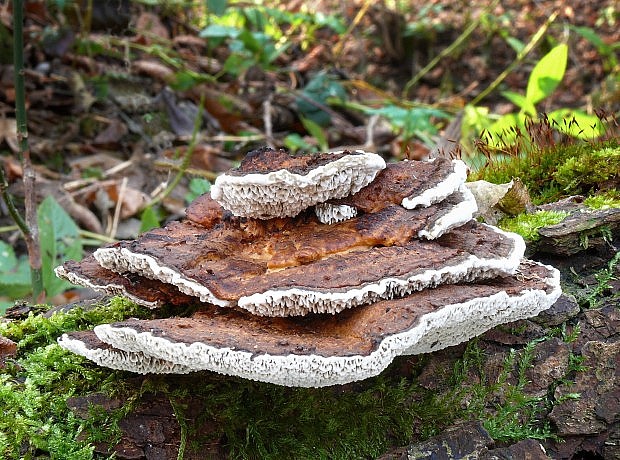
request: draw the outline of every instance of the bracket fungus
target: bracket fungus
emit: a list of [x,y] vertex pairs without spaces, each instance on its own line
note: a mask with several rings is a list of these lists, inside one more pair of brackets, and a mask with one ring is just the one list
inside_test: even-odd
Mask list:
[[[219,177],[211,193],[195,200],[186,210],[186,219],[146,232],[135,240],[107,245],[80,263],[69,261],[55,270],[58,276],[101,292],[124,295],[152,309],[164,304],[195,311],[191,316],[146,320],[129,320],[63,336],[60,345],[103,366],[143,373],[184,373],[207,370],[290,386],[323,386],[355,381],[379,374],[397,355],[424,353],[462,342],[499,324],[535,315],[552,305],[560,294],[558,271],[523,259],[525,244],[520,236],[471,220],[477,209],[475,199],[465,186],[466,166],[458,160],[406,161],[386,165],[377,155],[356,151],[293,157],[281,151],[262,149],[249,155],[239,169]],[[258,184],[261,191],[248,194],[247,189]]]
[[289,156],[284,150],[274,150],[265,148],[250,152],[241,163],[240,167],[218,176],[211,189],[211,196],[223,206],[237,216],[266,219],[276,217],[292,217],[309,207],[333,198],[340,198],[355,193],[372,181],[380,170],[385,169],[386,163],[379,155],[358,150],[352,152],[344,151],[314,155]]
[[[532,262],[524,262],[519,269],[518,276],[497,278],[473,284],[443,285],[431,290],[419,291],[407,297],[381,301],[346,311],[337,316],[315,315],[301,319],[260,317],[232,309],[222,309],[214,306],[199,310],[190,318],[170,318],[155,320],[132,320],[97,326],[92,334],[86,337],[83,332],[65,334],[60,340],[60,344],[109,367],[125,369],[128,361],[148,356],[148,362],[134,372],[147,373],[155,365],[169,370],[178,365],[178,373],[206,370],[289,386],[316,387],[345,383],[378,375],[397,355],[426,353],[465,341],[498,324],[534,315],[547,308],[559,295],[559,273],[555,269]],[[94,357],[91,343],[102,340],[102,347],[109,356],[114,349],[119,356]]]

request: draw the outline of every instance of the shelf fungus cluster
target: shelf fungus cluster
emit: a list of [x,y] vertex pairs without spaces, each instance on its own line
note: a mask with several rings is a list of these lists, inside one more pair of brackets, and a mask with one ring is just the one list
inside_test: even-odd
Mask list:
[[201,196],[187,208],[186,219],[146,232],[135,240],[107,245],[80,262],[68,262],[56,269],[57,276],[102,292],[122,295],[153,309],[165,304],[194,314],[147,320],[131,319],[61,336],[60,345],[103,366],[143,373],[186,373],[206,370],[289,386],[317,387],[356,381],[379,374],[398,355],[426,353],[465,341],[499,324],[533,316],[552,305],[560,294],[559,274],[554,268],[523,259],[525,246],[521,237],[472,220],[477,203],[465,185],[467,169],[461,161],[439,158],[429,161],[407,161],[386,164],[379,155],[360,151],[291,156],[282,151],[263,149],[250,153],[238,168],[218,177],[209,194]]

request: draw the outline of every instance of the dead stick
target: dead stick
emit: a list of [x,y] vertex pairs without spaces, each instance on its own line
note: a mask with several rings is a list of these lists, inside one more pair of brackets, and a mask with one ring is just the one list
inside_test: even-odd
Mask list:
[[43,287],[38,225],[36,210],[35,185],[35,174],[32,166],[28,141],[27,121],[25,103],[25,93],[23,55],[23,0],[14,0],[13,4],[14,32],[14,63],[15,99],[17,130],[17,136],[19,147],[19,154],[23,171],[23,179],[25,199],[25,226],[22,231],[26,243],[29,259],[33,296],[33,302],[43,301],[45,294]]

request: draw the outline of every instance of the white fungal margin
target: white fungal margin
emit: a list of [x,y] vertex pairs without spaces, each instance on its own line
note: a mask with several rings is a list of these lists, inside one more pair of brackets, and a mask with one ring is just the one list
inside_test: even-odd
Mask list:
[[[306,174],[297,174],[284,169],[262,174],[253,173],[239,176],[224,174],[218,176],[211,188],[211,197],[236,216],[266,219],[274,217],[293,217],[308,207],[333,199],[342,198],[355,193],[373,181],[378,172],[386,167],[386,163],[380,155],[356,149],[355,155],[347,155],[311,170]],[[343,152],[331,152],[334,154]]]
[[325,292],[300,288],[274,289],[239,298],[237,306],[257,315],[266,316],[299,316],[311,313],[327,313],[336,314],[346,309],[371,303],[380,300],[402,297],[421,290],[447,284],[485,279],[501,275],[510,275],[515,273],[525,252],[525,243],[521,235],[503,231],[495,227],[487,226],[491,230],[504,236],[512,242],[512,250],[504,257],[481,258],[473,253],[459,263],[438,268],[431,268],[404,278],[390,277],[345,291],[335,291]]
[[207,370],[280,385],[299,387],[321,387],[366,379],[382,372],[396,356],[426,353],[464,342],[500,324],[534,316],[551,306],[560,295],[559,272],[554,268],[546,266],[551,275],[546,281],[548,290],[530,289],[521,291],[518,295],[510,296],[503,290],[493,295],[444,306],[421,317],[415,326],[405,331],[385,337],[370,355],[339,356],[301,355],[279,355],[257,354],[228,347],[218,348],[199,342],[189,344],[172,342],[166,338],[154,336],[151,332],[140,332],[128,327],[116,327],[107,324],[95,327],[95,334],[103,341],[117,348],[133,352],[148,350],[149,354],[159,359],[176,363],[194,370]]
[[163,374],[186,374],[195,371],[184,365],[175,363],[157,358],[139,351],[135,352],[130,352],[112,348],[90,348],[81,340],[71,337],[67,334],[63,334],[57,341],[59,346],[78,355],[82,356],[99,365],[118,370],[130,371],[142,374],[148,374],[152,373]]
[[430,240],[438,238],[454,228],[459,227],[470,221],[478,210],[476,199],[469,189],[462,184],[456,193],[461,194],[463,200],[457,204],[450,208],[448,212],[432,222],[433,223],[418,232],[418,237]]
[[129,271],[176,286],[181,292],[219,306],[226,307],[237,305],[253,314],[264,316],[300,316],[312,313],[327,313],[336,314],[346,309],[371,303],[379,300],[401,297],[423,289],[446,284],[490,278],[495,276],[513,274],[517,268],[525,251],[525,242],[520,235],[486,225],[492,231],[502,235],[512,242],[512,250],[506,256],[482,258],[472,254],[458,264],[429,269],[404,278],[390,277],[343,291],[324,292],[316,289],[298,288],[275,289],[240,297],[236,302],[219,299],[205,286],[168,267],[161,266],[157,260],[147,255],[132,252],[125,248],[100,248],[94,254],[95,259],[105,268],[120,273]]
[[153,309],[162,305],[162,303],[157,301],[153,302],[148,301],[134,295],[127,291],[123,285],[111,283],[105,285],[95,284],[88,278],[81,276],[74,272],[68,271],[62,265],[56,267],[54,271],[57,277],[69,281],[70,283],[92,289],[93,291],[111,295],[120,295],[125,297],[139,305]]
[[198,298],[203,302],[207,302],[222,307],[231,306],[232,302],[218,298],[207,288],[198,282],[183,276],[178,272],[166,266],[161,266],[157,260],[147,255],[132,252],[125,248],[111,247],[98,249],[93,255],[99,264],[103,267],[118,273],[130,272],[137,273],[150,279],[154,279],[169,284],[176,286],[183,293]]
[[417,207],[427,207],[435,203],[440,202],[459,189],[466,182],[468,169],[466,164],[461,160],[452,160],[453,170],[445,179],[432,188],[425,190],[419,195],[407,197],[402,200],[401,205],[407,209],[413,209]]

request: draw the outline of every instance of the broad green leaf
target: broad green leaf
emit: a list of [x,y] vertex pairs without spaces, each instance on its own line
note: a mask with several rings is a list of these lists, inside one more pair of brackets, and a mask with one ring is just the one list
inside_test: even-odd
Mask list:
[[551,123],[560,131],[573,137],[586,140],[596,139],[605,132],[600,119],[595,115],[590,115],[582,111],[569,109],[560,109],[552,112],[547,115]]
[[526,95],[526,99],[532,104],[536,104],[551,94],[560,83],[564,75],[566,68],[568,53],[568,46],[565,44],[560,44],[555,47],[548,53],[537,63],[529,77]]
[[486,139],[490,145],[500,148],[505,147],[513,142],[516,136],[515,130],[524,128],[524,117],[516,113],[511,113],[503,116],[490,126],[488,130],[490,136]]
[[[14,252],[13,248],[5,242],[0,241],[0,276],[5,272],[12,270],[16,267],[17,263],[17,259]],[[0,278],[0,284],[2,281]]]
[[522,111],[531,116],[536,116],[536,110],[534,105],[527,99],[521,94],[510,91],[505,91],[501,93],[501,94],[510,101],[521,109]]
[[[0,273],[0,286],[6,285],[21,286],[26,286],[30,288],[31,281],[30,272],[30,268],[28,260],[26,257],[21,257],[17,265],[12,270]],[[0,289],[0,294],[4,293],[2,289]]]
[[327,138],[323,129],[320,125],[311,120],[311,119],[300,116],[300,119],[303,125],[310,135],[316,139],[319,146],[321,150],[328,150],[328,143]]
[[466,137],[470,135],[470,133],[480,133],[491,125],[491,121],[489,118],[489,111],[488,107],[478,106],[467,104],[464,108],[464,114],[461,131],[462,135]]
[[210,191],[211,183],[206,179],[198,177],[195,177],[190,180],[189,185],[189,192],[184,196],[186,203],[190,203],[195,200],[198,196],[202,195]]
[[224,14],[228,5],[228,0],[206,0],[206,4],[208,12],[217,16],[220,16]]
[[[346,97],[346,92],[341,83],[333,75],[321,72],[311,79],[302,92],[305,97],[297,97],[296,104],[300,115],[311,120],[323,127],[327,126],[330,122],[331,116],[321,108],[320,105],[326,105],[329,98],[337,98],[343,101]],[[317,102],[314,104],[310,101]]]
[[303,138],[297,133],[291,133],[284,138],[284,146],[290,151],[294,153],[300,150],[308,152],[316,151],[316,146],[310,144]]
[[17,299],[27,296],[31,291],[31,286],[30,269],[28,261],[26,257],[22,257],[18,260],[12,247],[3,241],[0,241],[0,297],[6,297],[12,299]]
[[201,31],[199,35],[203,38],[235,38],[241,33],[240,29],[236,27],[223,25],[219,24],[211,24]]
[[255,64],[254,58],[246,53],[237,52],[229,55],[225,62],[224,61],[223,70],[226,72],[236,76],[242,73],[250,67]]
[[71,284],[56,277],[53,269],[67,260],[82,260],[83,250],[79,234],[79,228],[61,206],[52,197],[48,195],[38,207],[38,220],[41,251],[43,283],[48,296],[52,297],[71,287]]
[[430,135],[436,134],[437,128],[432,122],[432,118],[446,118],[449,116],[444,112],[437,109],[421,107],[409,108],[405,108],[393,105],[389,105],[381,108],[368,110],[368,113],[375,114],[385,117],[391,123],[393,127],[401,131],[402,135],[405,139],[410,139],[415,136],[422,138],[428,137]]
[[151,206],[147,206],[142,212],[141,217],[141,224],[139,230],[140,233],[150,230],[154,228],[159,227],[160,223],[158,214],[156,210]]

